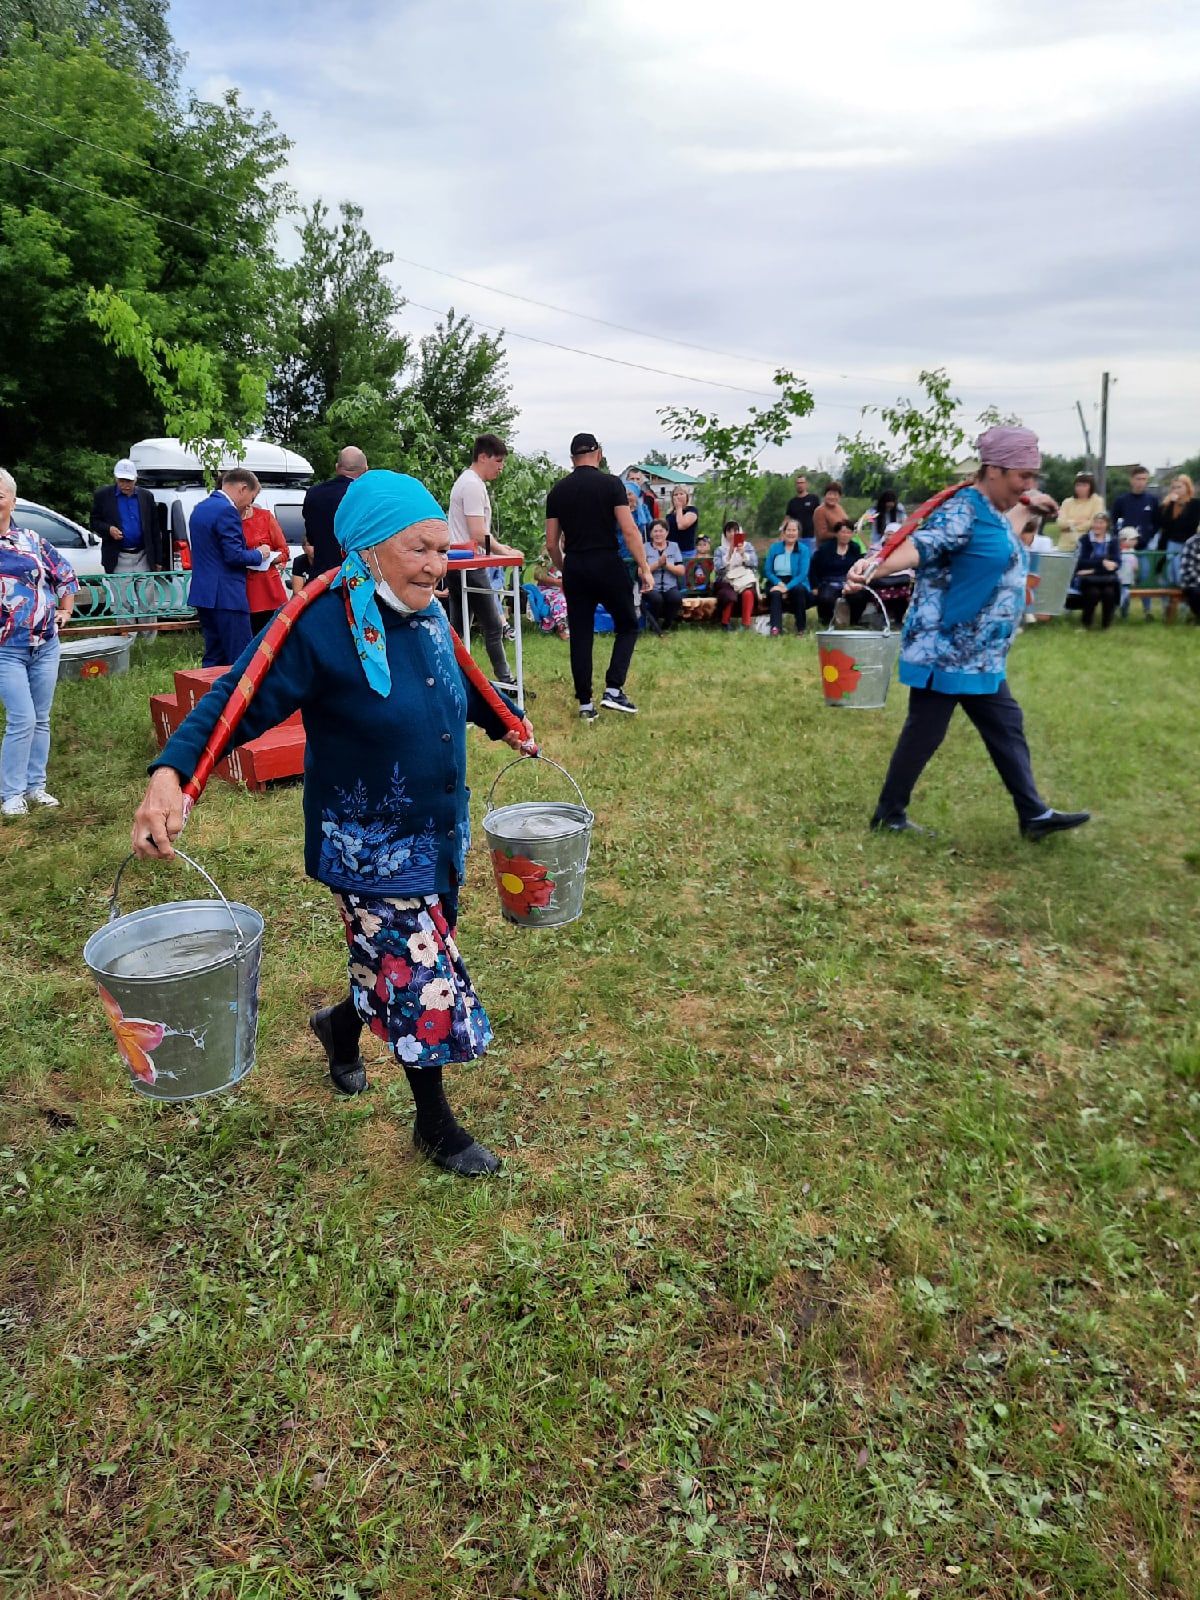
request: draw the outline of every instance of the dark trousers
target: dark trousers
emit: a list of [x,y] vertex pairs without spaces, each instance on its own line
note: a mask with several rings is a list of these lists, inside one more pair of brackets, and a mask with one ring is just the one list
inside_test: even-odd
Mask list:
[[1103,628],[1110,627],[1120,596],[1119,579],[1114,575],[1084,575],[1079,581],[1082,604],[1082,622],[1084,627],[1092,627],[1097,604],[1101,607]]
[[605,686],[618,689],[623,687],[637,640],[638,622],[629,573],[618,552],[584,552],[574,555],[565,552],[562,571],[564,596],[568,615],[570,657],[575,694],[581,705],[592,699],[593,632],[596,605],[603,605],[613,620],[615,633]]
[[1182,596],[1192,612],[1194,621],[1200,622],[1200,587],[1184,587]]
[[[481,632],[494,676],[503,681],[512,681],[512,675],[504,649],[503,632],[504,621],[501,605],[483,570],[477,569],[467,572],[467,601],[471,626]],[[461,589],[462,574],[452,571],[447,577],[450,619],[455,630],[461,634],[463,630]]]
[[960,704],[981,736],[991,758],[1014,803],[1020,822],[1026,823],[1049,809],[1036,788],[1020,707],[1005,683],[991,694],[953,695],[930,689],[910,688],[909,709],[876,808],[873,820],[883,822],[904,816],[915,784],[946,735],[955,707]]
[[682,608],[682,595],[678,589],[661,589],[655,588],[642,596],[642,605],[649,615],[665,630],[677,624]]
[[204,642],[203,666],[207,667],[233,664],[250,643],[252,638],[249,613],[225,608],[197,607],[197,616],[201,626]]
[[820,586],[816,595],[816,604],[819,620],[826,626],[831,625],[835,607],[839,599],[845,599],[852,625],[858,625],[870,597],[863,591],[850,595],[843,595],[843,585],[839,582]]
[[791,613],[795,619],[797,632],[804,632],[806,627],[806,610],[812,603],[813,597],[804,586],[794,589],[790,589],[781,594],[772,589],[767,592],[771,628],[777,631],[782,630],[784,614]]

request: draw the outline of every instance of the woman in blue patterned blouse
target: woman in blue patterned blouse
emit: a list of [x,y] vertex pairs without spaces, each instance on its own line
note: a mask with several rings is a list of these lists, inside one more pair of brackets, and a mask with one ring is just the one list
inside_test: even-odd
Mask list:
[[53,808],[60,802],[45,789],[50,742],[50,713],[56,685],[60,652],[59,630],[71,614],[78,581],[68,560],[35,533],[18,528],[13,521],[17,485],[11,474],[0,468],[0,700],[6,711],[5,733],[0,751],[0,813],[5,817],[25,816],[31,804]]
[[[464,1177],[495,1171],[499,1160],[459,1125],[444,1095],[443,1066],[481,1057],[493,1031],[456,946],[457,903],[469,834],[465,739],[468,720],[516,747],[530,733],[508,732],[464,677],[456,661],[446,616],[433,596],[445,573],[449,536],[445,515],[425,486],[400,474],[372,470],[351,483],[337,511],[334,529],[346,555],[335,585],[301,614],[237,729],[236,743],[255,737],[300,709],[307,738],[304,785],[305,870],[334,892],[348,945],[349,995],[309,1018],[337,1089],[351,1095],[368,1088],[358,1040],[364,1023],[404,1067],[416,1104],[415,1145],[439,1165]],[[253,652],[253,644],[185,719],[153,765],[151,783],[134,820],[132,844],[137,855],[169,857],[183,823],[181,790]]]
[[1006,514],[1023,500],[1054,505],[1034,489],[1041,462],[1036,436],[1026,428],[996,425],[976,440],[982,467],[975,482],[942,505],[882,563],[869,557],[855,565],[846,579],[847,590],[909,568],[916,568],[915,589],[902,632],[899,678],[910,690],[909,710],[871,822],[874,830],[925,832],[907,817],[907,806],[917,780],[943,740],[956,706],[960,705],[979,732],[1016,808],[1021,834],[1032,840],[1088,822],[1088,812],[1061,813],[1047,806],[1035,785],[1021,710],[1006,683],[1006,659],[1024,610],[1028,556]]

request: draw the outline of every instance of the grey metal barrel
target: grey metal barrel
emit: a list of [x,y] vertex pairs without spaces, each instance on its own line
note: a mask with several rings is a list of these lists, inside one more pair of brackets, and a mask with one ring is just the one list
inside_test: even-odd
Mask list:
[[133,636],[100,635],[94,637],[65,639],[61,645],[58,673],[58,681],[77,680],[89,680],[128,673]]
[[230,1088],[250,1073],[255,1057],[259,978],[264,922],[253,908],[228,900],[206,871],[179,849],[175,853],[204,877],[218,898],[214,900],[182,900],[122,915],[117,898],[122,874],[134,856],[125,858],[111,892],[109,921],[86,942],[82,956],[95,981],[120,1054],[130,1072],[131,1084],[140,1095],[164,1101],[192,1100]]

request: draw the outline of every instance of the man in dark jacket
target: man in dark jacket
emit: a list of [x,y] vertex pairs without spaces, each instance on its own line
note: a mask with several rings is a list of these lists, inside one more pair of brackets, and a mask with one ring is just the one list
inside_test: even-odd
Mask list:
[[169,546],[164,530],[159,523],[157,507],[150,491],[137,488],[137,468],[131,459],[124,458],[115,463],[113,484],[102,487],[95,492],[91,516],[91,529],[102,541],[101,560],[107,574],[170,570]]
[[256,476],[246,468],[234,468],[223,475],[222,486],[192,510],[189,527],[192,561],[190,604],[196,609],[205,639],[203,666],[227,666],[236,661],[252,640],[245,574],[247,568],[269,567],[274,555],[267,544],[250,550],[245,541],[242,518],[261,488]]
[[360,449],[347,445],[338,455],[334,478],[313,486],[305,494],[302,509],[306,545],[310,560],[310,577],[341,565],[342,552],[334,533],[334,520],[341,501],[352,481],[362,476],[368,469],[367,457]]

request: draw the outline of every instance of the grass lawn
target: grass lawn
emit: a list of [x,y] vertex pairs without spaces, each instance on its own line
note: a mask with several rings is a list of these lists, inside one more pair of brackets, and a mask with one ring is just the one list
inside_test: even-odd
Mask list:
[[[1030,631],[1012,657],[1040,782],[1054,804],[1095,810],[1083,833],[1027,846],[976,736],[960,718],[913,804],[936,841],[869,837],[864,826],[903,712],[842,713],[821,704],[812,641],[699,633],[640,643],[629,687],[643,714],[580,727],[569,699],[565,646],[537,637],[528,650],[538,735],[578,778],[598,815],[584,919],[537,934],[503,924],[481,851],[472,858],[461,940],[497,1030],[494,1053],[450,1083],[462,1119],[507,1160],[501,1178],[472,1187],[415,1159],[403,1073],[377,1058],[369,1096],[336,1102],[305,1024],[311,1006],[344,986],[344,944],[330,896],[301,875],[297,788],[254,797],[212,785],[186,841],[226,889],[268,917],[258,1067],[240,1092],[190,1106],[154,1107],[130,1092],[79,955],[122,854],[151,746],[146,700],[196,648],[178,637],[138,648],[130,677],[59,689],[50,777],[64,810],[3,825],[0,919],[0,1595],[329,1600],[375,1597],[635,1597],[1194,1596],[1200,1593],[1200,1294],[1197,743],[1200,630],[1137,622],[1087,637],[1073,620]],[[131,868],[127,906],[201,893],[184,867]],[[471,735],[475,814],[507,752]]]

